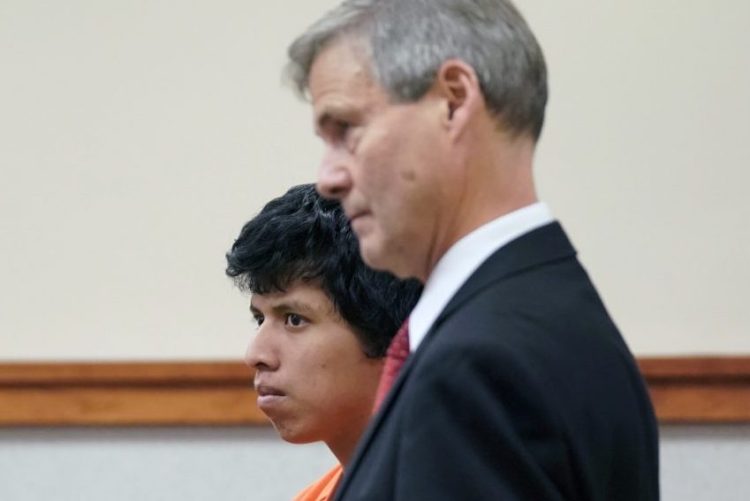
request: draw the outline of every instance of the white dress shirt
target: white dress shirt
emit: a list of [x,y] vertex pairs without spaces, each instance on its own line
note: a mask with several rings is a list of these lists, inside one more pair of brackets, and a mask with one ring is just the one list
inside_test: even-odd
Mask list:
[[415,351],[439,315],[450,300],[471,275],[491,254],[518,237],[553,221],[550,211],[544,203],[538,202],[502,216],[481,226],[456,242],[440,259],[425,283],[422,295],[409,317],[409,332],[410,352]]

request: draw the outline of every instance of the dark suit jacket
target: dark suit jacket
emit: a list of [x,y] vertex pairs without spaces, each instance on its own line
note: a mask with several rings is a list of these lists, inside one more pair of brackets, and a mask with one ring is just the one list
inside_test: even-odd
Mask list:
[[420,501],[456,500],[543,501],[650,501],[659,499],[657,426],[650,400],[633,358],[607,312],[558,222],[552,223],[520,237],[491,255],[457,292],[405,366],[361,441],[337,494],[337,500]]

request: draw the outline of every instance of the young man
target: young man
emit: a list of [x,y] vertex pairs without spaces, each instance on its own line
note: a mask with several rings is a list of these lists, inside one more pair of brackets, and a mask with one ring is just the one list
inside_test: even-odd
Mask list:
[[331,496],[360,436],[372,414],[375,394],[388,345],[417,300],[422,286],[416,281],[401,281],[388,273],[375,271],[367,267],[360,258],[356,239],[338,202],[322,199],[311,184],[292,188],[284,195],[269,202],[258,215],[245,225],[227,256],[227,273],[242,290],[252,293],[250,310],[258,325],[257,333],[247,349],[246,362],[254,371],[259,408],[267,415],[282,438],[292,443],[325,442],[341,464],[298,496],[298,500],[323,500]]
[[659,498],[657,428],[654,413],[636,363],[579,261],[560,224],[537,198],[532,169],[535,148],[541,132],[547,96],[546,67],[540,47],[523,18],[509,0],[348,0],[328,13],[290,45],[290,72],[299,89],[311,97],[317,132],[325,145],[317,186],[322,195],[341,201],[356,234],[365,263],[403,277],[418,277],[426,288],[408,323],[408,335],[394,338],[412,352],[349,465],[336,499],[389,501],[438,500],[653,501]]

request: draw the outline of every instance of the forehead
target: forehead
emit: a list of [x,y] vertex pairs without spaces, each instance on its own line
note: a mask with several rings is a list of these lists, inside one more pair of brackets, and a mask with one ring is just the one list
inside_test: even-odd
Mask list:
[[251,301],[251,307],[259,310],[274,309],[294,310],[299,313],[313,314],[335,318],[339,316],[332,302],[322,288],[314,284],[310,284],[302,282],[296,282],[283,291],[271,292],[263,294],[253,294]]
[[349,37],[334,41],[320,51],[312,65],[309,77],[309,91],[317,120],[324,113],[354,106],[362,108],[368,108],[387,101],[387,96],[383,90],[374,80],[372,76],[370,59],[361,41]]

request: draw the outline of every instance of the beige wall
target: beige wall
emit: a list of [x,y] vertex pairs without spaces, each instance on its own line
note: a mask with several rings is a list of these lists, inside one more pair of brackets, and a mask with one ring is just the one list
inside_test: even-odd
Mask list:
[[[244,299],[223,276],[223,256],[244,221],[291,184],[314,180],[320,148],[310,131],[309,110],[280,81],[287,42],[334,1],[278,2],[119,2],[4,0],[0,10],[0,360],[61,359],[169,359],[236,358],[242,354],[251,326]],[[715,2],[648,0],[625,2],[518,0],[547,53],[551,77],[551,102],[537,162],[540,192],[571,233],[581,255],[630,344],[638,354],[750,352],[748,295],[750,237],[746,191],[750,161],[750,65],[746,53],[750,4],[737,0]]]

